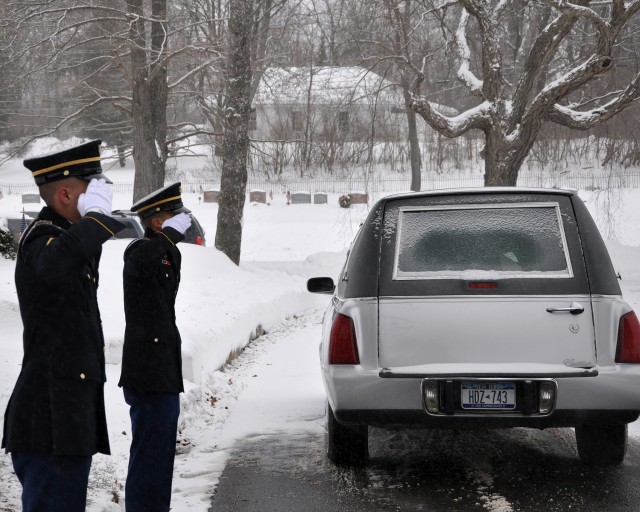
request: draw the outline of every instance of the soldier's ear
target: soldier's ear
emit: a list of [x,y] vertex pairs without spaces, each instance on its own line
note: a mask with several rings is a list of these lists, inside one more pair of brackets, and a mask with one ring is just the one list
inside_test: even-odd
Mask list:
[[156,231],[160,230],[164,221],[165,220],[163,216],[159,215],[155,216],[151,219],[151,225],[153,230]]
[[64,205],[68,205],[73,203],[73,193],[71,188],[66,186],[60,186],[57,190],[55,195],[57,200]]
[[73,181],[75,180],[62,180],[55,192],[55,196],[59,203],[66,206],[77,204],[78,196],[86,190],[87,183],[80,180]]

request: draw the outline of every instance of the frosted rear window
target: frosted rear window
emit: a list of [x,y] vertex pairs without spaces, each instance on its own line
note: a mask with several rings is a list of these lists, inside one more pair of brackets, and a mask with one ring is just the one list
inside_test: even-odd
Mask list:
[[394,279],[439,279],[516,278],[566,278],[573,277],[558,205],[554,203],[531,203],[507,205],[470,205],[450,207],[416,208],[408,207],[400,209],[394,271]]

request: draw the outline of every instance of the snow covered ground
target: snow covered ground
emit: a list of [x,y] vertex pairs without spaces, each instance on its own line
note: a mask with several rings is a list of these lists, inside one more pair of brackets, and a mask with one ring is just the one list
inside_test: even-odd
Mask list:
[[[208,248],[182,244],[183,274],[176,310],[183,341],[186,392],[182,396],[179,440],[174,479],[173,510],[179,512],[207,510],[214,489],[234,440],[258,427],[262,429],[321,429],[323,394],[317,362],[317,328],[310,319],[300,327],[299,343],[281,346],[273,341],[252,343],[242,356],[220,371],[231,352],[238,351],[262,331],[277,332],[296,326],[298,315],[309,311],[317,323],[319,310],[326,306],[329,298],[306,293],[306,278],[321,275],[337,276],[347,248],[368,208],[362,204],[347,210],[338,207],[337,196],[330,196],[327,205],[287,205],[285,196],[275,196],[270,205],[248,203],[245,209],[242,263],[238,268],[214,248],[217,204],[200,202],[197,194],[186,194],[184,199],[206,230]],[[94,457],[90,490],[90,512],[122,511],[130,432],[128,409],[117,386],[124,329],[121,280],[123,251],[128,242],[114,240],[105,244],[100,270],[101,276],[99,296],[107,346],[107,403],[112,455]],[[640,311],[640,190],[580,193],[609,239],[608,245],[628,301]],[[0,350],[0,413],[3,413],[21,365],[21,326],[13,279],[14,261],[0,259],[0,316],[4,330]],[[20,510],[20,486],[12,472],[9,456],[0,454],[0,511]],[[0,220],[21,210],[20,196],[5,195],[0,201]],[[272,351],[270,357],[285,358],[296,382],[290,382],[291,376],[274,371],[265,355]],[[16,175],[0,170],[0,181],[27,181],[28,172],[15,170]],[[132,197],[119,193],[114,199],[114,208],[129,208]],[[108,174],[115,181],[131,181],[131,172],[115,171]],[[255,374],[268,375],[270,386],[251,386]],[[640,434],[640,424],[632,425],[631,435]]]
[[[230,379],[227,372],[218,371],[231,353],[240,349],[262,331],[270,331],[298,313],[323,307],[329,299],[306,293],[306,278],[319,275],[336,275],[341,267],[345,250],[368,209],[363,205],[346,210],[338,207],[337,197],[332,197],[330,205],[286,205],[286,196],[275,197],[271,204],[247,204],[245,216],[245,238],[242,263],[239,268],[213,247],[218,204],[200,202],[197,194],[185,194],[184,199],[205,229],[208,247],[180,244],[183,257],[182,278],[176,309],[182,339],[186,391],[181,400],[180,439],[174,484],[173,510],[207,510],[210,497],[225,461],[225,452],[219,450],[221,429],[244,385]],[[112,457],[96,456],[93,463],[90,496],[90,511],[120,510],[131,435],[127,408],[118,384],[124,328],[124,314],[122,300],[122,253],[129,241],[114,240],[105,243],[100,269],[99,299],[105,334],[108,382],[106,387]],[[0,259],[0,315],[4,332],[0,346],[0,411],[2,415],[18,374],[22,357],[21,326],[13,277],[15,261]],[[0,454],[0,511],[19,510],[20,485],[13,474],[9,455]],[[5,195],[0,201],[0,221],[20,213],[22,207],[20,195]],[[115,194],[113,208],[129,208],[132,197]],[[131,173],[109,173],[113,180],[132,180]],[[317,340],[312,340],[314,359],[317,352]],[[0,180],[16,181],[0,173]]]

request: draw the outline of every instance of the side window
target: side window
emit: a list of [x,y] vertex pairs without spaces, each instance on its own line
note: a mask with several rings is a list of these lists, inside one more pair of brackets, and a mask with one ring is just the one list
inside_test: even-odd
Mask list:
[[253,107],[250,110],[250,114],[248,122],[248,131],[253,131],[257,130],[257,116],[256,109],[257,108]]
[[481,278],[569,278],[573,275],[558,204],[549,203],[527,203],[529,204],[467,205],[461,207],[401,208],[398,223],[398,232],[393,279],[458,279]]
[[291,126],[293,131],[302,131],[303,129],[303,125],[302,112],[300,111],[292,111],[291,114]]
[[349,131],[349,112],[347,111],[340,111],[338,114],[338,129],[339,131],[344,133]]

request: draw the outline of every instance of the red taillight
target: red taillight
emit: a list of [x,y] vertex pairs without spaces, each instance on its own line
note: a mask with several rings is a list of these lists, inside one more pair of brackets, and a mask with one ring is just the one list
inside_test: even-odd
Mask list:
[[196,235],[195,240],[196,245],[202,246],[203,245],[202,241],[202,237],[201,236],[197,236]]
[[355,330],[352,318],[338,313],[334,318],[330,334],[329,349],[329,364],[359,364],[359,360]]
[[497,283],[495,282],[470,282],[468,286],[469,286],[470,289],[496,289],[497,287]]
[[615,359],[616,363],[640,363],[640,324],[636,315],[634,312],[629,312],[620,318],[618,333],[616,356]]

